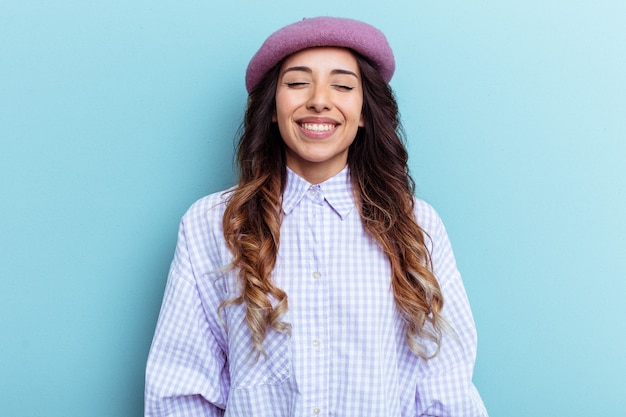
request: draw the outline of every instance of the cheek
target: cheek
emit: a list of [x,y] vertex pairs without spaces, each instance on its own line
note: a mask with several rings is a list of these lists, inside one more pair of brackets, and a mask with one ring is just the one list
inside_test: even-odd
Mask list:
[[291,121],[290,113],[286,109],[283,102],[281,106],[277,100],[277,104],[272,120],[277,124],[280,135],[284,138],[289,137],[290,127],[290,119]]
[[291,106],[290,102],[287,98],[282,95],[277,95],[275,100],[274,119],[280,123],[282,119],[287,118],[291,112],[290,110]]
[[358,100],[360,101],[354,106],[355,112],[354,110],[355,119],[358,119],[358,126],[363,128],[365,124],[363,114],[362,112],[363,108],[363,104],[362,100]]
[[281,111],[281,108],[277,108],[274,114],[273,121],[277,123],[280,131],[283,132],[288,122],[289,117],[287,113],[283,111]]

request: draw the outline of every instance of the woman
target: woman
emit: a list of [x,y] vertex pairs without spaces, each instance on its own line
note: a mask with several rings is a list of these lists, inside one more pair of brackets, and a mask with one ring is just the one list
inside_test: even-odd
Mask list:
[[451,416],[486,416],[486,411],[471,381],[476,351],[476,334],[471,311],[443,224],[431,206],[413,197],[413,183],[407,170],[407,153],[401,139],[397,105],[388,83],[395,69],[393,54],[383,34],[372,26],[349,19],[321,17],[293,23],[270,36],[252,59],[245,74],[249,98],[238,148],[239,182],[232,190],[207,196],[194,204],[184,218],[146,371],[146,416],[155,416]]

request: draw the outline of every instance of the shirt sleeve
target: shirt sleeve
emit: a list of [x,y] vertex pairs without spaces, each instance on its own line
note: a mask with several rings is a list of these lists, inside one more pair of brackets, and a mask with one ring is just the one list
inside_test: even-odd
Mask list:
[[443,293],[444,305],[442,314],[449,328],[444,331],[440,352],[433,358],[422,362],[416,396],[418,416],[457,417],[484,417],[488,415],[482,400],[472,381],[477,348],[477,334],[473,317],[461,276],[457,268],[451,245],[445,228],[441,220],[431,207],[428,207],[429,214],[427,231],[431,241],[431,251],[434,273],[439,281]]
[[229,389],[228,365],[225,353],[217,341],[211,321],[207,316],[197,286],[189,254],[183,220],[180,227],[175,255],[170,270],[155,334],[147,361],[145,393],[145,417],[170,417],[223,416]]

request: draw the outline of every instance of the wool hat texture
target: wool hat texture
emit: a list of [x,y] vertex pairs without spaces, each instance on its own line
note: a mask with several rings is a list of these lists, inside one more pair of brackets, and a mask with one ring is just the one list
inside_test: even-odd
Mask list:
[[384,34],[376,28],[366,23],[352,19],[333,17],[316,17],[314,18],[307,18],[284,27],[270,35],[252,58],[248,65],[245,78],[247,91],[251,92],[258,84],[265,74],[279,62],[290,55],[301,50],[316,47],[341,47],[351,49],[363,56],[369,61],[387,83],[391,80],[395,69],[395,62],[393,53]]

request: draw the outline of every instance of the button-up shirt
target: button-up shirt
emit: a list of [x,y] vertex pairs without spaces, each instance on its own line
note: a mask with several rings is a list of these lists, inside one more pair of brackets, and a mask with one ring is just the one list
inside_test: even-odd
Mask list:
[[288,294],[288,311],[280,318],[291,325],[290,335],[269,330],[264,341],[265,354],[256,355],[245,320],[245,305],[229,305],[218,311],[220,304],[241,294],[236,270],[229,268],[232,258],[223,238],[222,219],[226,202],[225,193],[212,194],[196,202],[184,216],[146,371],[145,416],[228,416],[232,417],[323,416],[354,417],[487,416],[482,401],[472,382],[477,340],[472,313],[444,226],[433,208],[419,199],[415,199],[415,217],[426,233],[426,244],[432,255],[433,271],[439,282],[445,299],[442,314],[450,328],[444,335],[439,355],[426,361],[411,351],[406,341],[406,327],[396,306],[390,284],[390,263],[385,254],[363,227],[352,191],[349,172],[347,168],[321,184],[310,184],[289,169],[282,201],[283,215],[278,254],[272,277],[274,283]]

